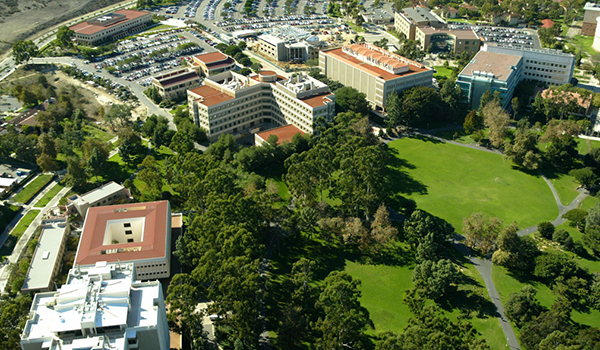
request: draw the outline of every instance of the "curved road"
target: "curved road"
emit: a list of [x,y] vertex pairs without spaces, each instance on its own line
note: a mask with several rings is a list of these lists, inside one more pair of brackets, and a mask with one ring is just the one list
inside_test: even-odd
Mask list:
[[[462,241],[462,236],[456,235],[453,245],[474,265],[482,277],[489,296],[497,311],[497,316],[503,330],[507,342],[506,346],[511,349],[517,350],[521,349],[517,338],[510,322],[506,317],[504,308],[492,277],[492,262],[490,256],[483,259],[476,257],[472,252]],[[540,172],[540,174],[550,189],[556,202],[559,212],[558,217],[552,221],[553,225],[557,226],[567,221],[561,216],[570,210],[577,208],[588,195],[588,192],[584,190],[579,190],[579,195],[567,206],[563,205],[553,184]],[[415,132],[417,134],[433,138],[441,141],[459,146],[501,155],[504,154],[497,150],[492,150],[473,144],[465,144],[448,140],[425,133]],[[520,236],[525,236],[537,231],[537,226],[533,226],[521,230],[516,233]],[[384,139],[385,144],[395,139]],[[397,219],[390,211],[392,220]]]

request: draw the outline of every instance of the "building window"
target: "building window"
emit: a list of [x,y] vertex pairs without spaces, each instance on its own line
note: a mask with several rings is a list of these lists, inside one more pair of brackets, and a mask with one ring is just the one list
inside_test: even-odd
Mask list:
[[132,235],[133,231],[132,233],[132,230],[126,230],[125,233],[127,235]]
[[134,241],[134,239],[132,238],[128,238],[127,241],[127,243],[133,243]]
[[124,223],[124,227],[127,228],[131,227],[131,223]]

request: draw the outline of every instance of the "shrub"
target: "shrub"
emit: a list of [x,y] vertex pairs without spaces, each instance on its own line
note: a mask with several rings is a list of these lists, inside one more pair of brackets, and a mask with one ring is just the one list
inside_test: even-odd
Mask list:
[[542,222],[538,224],[538,230],[541,236],[545,238],[550,240],[553,238],[553,234],[555,230],[555,229],[554,225],[550,222]]
[[552,240],[558,243],[563,244],[564,244],[565,240],[570,237],[569,233],[566,230],[562,229],[558,229],[557,231],[556,229],[552,236]]

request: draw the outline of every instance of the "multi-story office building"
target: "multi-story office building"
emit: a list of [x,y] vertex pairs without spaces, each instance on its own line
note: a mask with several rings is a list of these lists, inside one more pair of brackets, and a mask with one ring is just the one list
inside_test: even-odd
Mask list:
[[171,239],[171,213],[169,201],[158,201],[156,202],[133,203],[109,206],[92,207],[88,209],[74,263],[83,266],[94,266],[98,261],[117,262],[130,262],[135,264],[138,279],[144,280],[170,277]]
[[132,349],[146,349],[169,350],[170,338],[162,289],[159,281],[142,282],[136,281],[134,264],[99,262],[92,266],[84,267],[76,266],[69,273],[66,284],[54,292],[36,293],[31,306],[29,317],[25,324],[20,342],[22,350],[60,350],[101,349],[127,350]]
[[421,27],[446,28],[446,22],[436,15],[425,8],[419,7],[409,7],[404,9],[400,12],[395,12],[394,17],[394,25],[397,31],[405,35],[408,40],[415,40],[416,36],[416,27]]
[[72,213],[75,209],[83,219],[86,215],[88,208],[92,207],[109,205],[119,201],[127,201],[132,198],[128,189],[121,185],[113,181],[111,181],[105,184],[82,195],[75,194],[67,198],[67,210]]
[[597,26],[597,18],[600,17],[600,4],[594,3],[586,3],[584,7],[584,11],[585,11],[582,25],[581,30],[581,35],[591,36],[595,35],[596,30]]
[[375,46],[367,44],[354,44],[343,47],[319,52],[319,66],[328,78],[339,82],[346,86],[350,86],[366,94],[366,98],[374,108],[383,109],[388,96],[393,91],[401,91],[416,86],[432,86],[433,71],[421,64]]
[[466,52],[472,55],[480,50],[481,41],[472,29],[459,30],[453,30],[445,28],[440,29],[431,27],[417,27],[415,31],[415,38],[419,43],[421,49],[425,51],[430,49],[434,50],[436,49],[451,52],[455,54]]
[[548,86],[553,85],[561,85],[570,83],[573,76],[573,72],[575,64],[575,55],[564,53],[561,51],[549,49],[514,48],[497,45],[491,45],[487,44],[481,49],[484,51],[515,56],[519,56],[523,58],[523,68],[519,80],[537,81]]
[[281,61],[305,61],[309,59],[313,59],[318,57],[318,53],[322,46],[322,42],[315,36],[310,35],[310,33],[302,29],[286,25],[273,28],[269,34],[262,35],[258,37],[258,52],[274,60]]
[[286,45],[285,41],[273,35],[266,34],[258,36],[258,52],[275,60],[280,61],[286,61],[287,59]]
[[488,90],[493,93],[498,92],[503,108],[508,109],[514,90],[520,79],[523,67],[523,58],[519,56],[480,51],[462,71],[458,76],[456,82],[463,92],[467,100],[470,109],[478,109],[482,95]]
[[153,86],[157,88],[160,96],[165,99],[174,99],[181,95],[185,95],[188,89],[192,89],[201,85],[201,79],[195,71],[187,68],[184,68],[154,76],[153,76],[151,81]]
[[210,141],[216,140],[220,134],[231,134],[238,136],[254,131],[260,124],[271,123],[279,126],[293,124],[303,132],[312,133],[315,120],[321,116],[328,121],[332,120],[335,113],[334,95],[330,93],[327,85],[306,75],[293,75],[289,78],[282,77],[271,71],[263,71],[259,74],[248,77],[232,72],[225,72],[205,79],[203,86],[188,91],[188,102],[190,113],[195,123],[206,130]]
[[42,230],[22,287],[22,292],[42,292],[54,290],[53,282],[55,277],[62,265],[62,261],[66,246],[66,242],[70,227],[67,218],[56,218],[58,219],[43,220],[40,226]]
[[148,12],[125,9],[122,9],[109,14],[103,15],[94,19],[76,24],[69,28],[75,32],[73,38],[78,42],[93,45],[119,39],[137,32],[145,28],[152,23],[152,14]]
[[232,58],[218,51],[194,56],[190,63],[191,67],[200,75],[202,75],[206,77],[217,74],[234,69],[235,67],[235,60]]

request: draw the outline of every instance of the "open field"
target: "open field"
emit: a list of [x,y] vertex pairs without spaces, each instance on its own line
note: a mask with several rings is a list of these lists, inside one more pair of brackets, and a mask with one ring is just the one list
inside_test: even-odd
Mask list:
[[14,42],[25,39],[39,32],[68,20],[119,2],[118,0],[90,0],[86,1],[68,0],[50,0],[41,2],[33,0],[29,0],[9,1],[5,0],[0,2],[0,53],[4,53],[8,51]]
[[578,150],[580,154],[585,155],[589,153],[593,148],[600,148],[600,141],[591,140],[579,138],[575,138],[578,144]]
[[398,195],[406,196],[415,200],[419,207],[450,222],[459,233],[461,231],[463,218],[480,211],[487,215],[498,217],[507,223],[516,221],[521,228],[532,226],[542,221],[555,219],[559,212],[548,185],[537,174],[533,175],[516,170],[499,155],[449,144],[428,138],[406,138],[389,143],[390,150],[394,157],[391,166],[394,185],[393,192]]
[[11,199],[14,202],[26,204],[45,186],[51,181],[53,175],[43,174],[28,183],[24,188]]
[[452,71],[450,68],[447,68],[443,66],[436,66],[432,67],[435,68],[436,72],[434,75],[435,78],[438,79],[443,77],[448,78],[450,78],[453,72]]

